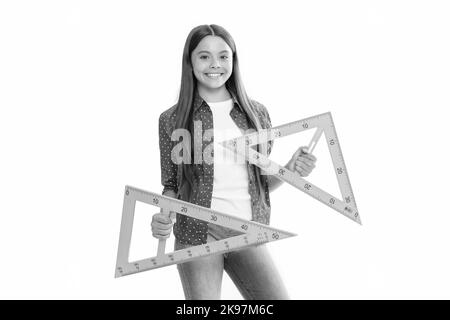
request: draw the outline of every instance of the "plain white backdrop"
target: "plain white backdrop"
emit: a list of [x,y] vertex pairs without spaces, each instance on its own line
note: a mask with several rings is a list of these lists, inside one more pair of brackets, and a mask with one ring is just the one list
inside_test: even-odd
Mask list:
[[[450,6],[444,1],[208,1],[2,1],[0,7],[0,299],[184,299],[176,267],[172,266],[117,279],[114,274],[125,184],[161,193],[158,136],[158,116],[175,103],[180,84],[182,51],[188,31],[200,24],[219,24],[226,28],[236,40],[242,75],[248,94],[268,108],[274,126],[330,111],[333,117],[363,224],[359,225],[288,185],[283,185],[272,194],[272,226],[298,233],[297,237],[268,244],[293,299],[450,299],[449,219],[448,198],[449,164],[447,116],[450,105]],[[310,179],[325,189],[338,190],[328,161],[325,146],[319,144],[317,150],[318,164]],[[276,140],[272,159],[284,163],[300,145],[308,144],[307,133]],[[141,240],[150,232],[150,219],[155,210],[144,208],[148,214],[138,214]],[[242,299],[228,276],[224,276],[222,299]],[[151,237],[148,243],[136,243],[137,252],[143,248],[156,253]]]

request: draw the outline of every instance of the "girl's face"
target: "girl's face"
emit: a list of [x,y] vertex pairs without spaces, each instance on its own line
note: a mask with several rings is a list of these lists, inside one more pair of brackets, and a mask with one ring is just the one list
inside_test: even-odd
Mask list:
[[218,36],[205,36],[193,51],[191,55],[191,60],[194,74],[198,82],[196,83],[200,86],[203,86],[208,89],[216,89],[222,87],[230,77],[232,72],[233,62],[232,50],[222,38]]

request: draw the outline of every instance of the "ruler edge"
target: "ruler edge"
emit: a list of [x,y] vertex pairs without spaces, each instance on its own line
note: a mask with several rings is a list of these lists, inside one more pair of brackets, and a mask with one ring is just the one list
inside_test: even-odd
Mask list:
[[[304,188],[300,188],[289,181],[289,178],[283,178],[277,174],[273,174],[278,178],[283,181],[291,185],[295,188],[305,193],[309,196],[321,202],[344,216],[349,219],[359,224],[357,218],[352,217],[337,208],[337,207],[326,202],[313,196],[309,191],[304,190]],[[336,201],[340,203],[346,208],[355,209],[348,205],[343,201],[334,196],[311,182],[307,180],[303,177],[294,177],[302,182],[300,183],[305,183],[309,184],[315,188],[319,193],[323,193],[328,195]],[[273,163],[277,166],[288,172],[292,175],[295,175],[295,173],[291,171],[276,163],[276,161],[268,160]],[[253,161],[255,160],[250,159],[249,162],[261,168],[258,164]],[[253,154],[257,154],[259,153],[253,150],[251,152]],[[355,210],[358,215],[359,218],[359,211]]]
[[[139,201],[157,207],[161,208],[162,206],[139,199],[131,194],[133,192],[140,193],[150,197],[155,196],[163,198],[168,201],[177,203],[181,205],[187,205],[205,211],[223,216],[235,220],[249,224],[261,229],[266,234],[267,231],[272,231],[284,235],[280,238],[261,242],[255,241],[245,245],[231,248],[228,250],[223,250],[202,255],[199,258],[231,251],[239,250],[243,248],[284,239],[297,236],[297,234],[287,231],[275,228],[255,221],[247,220],[227,214],[222,212],[170,197],[151,192],[128,185],[125,186],[123,208],[121,222],[115,272],[115,278],[150,270],[171,265],[190,261],[195,259],[196,257],[181,260],[181,262],[171,263],[152,268],[147,268],[134,272],[123,274],[120,270],[126,267],[131,266],[143,261],[147,262],[158,258],[158,256],[154,256],[134,261],[129,261],[129,255],[131,244],[134,221],[136,202]],[[255,236],[254,232],[243,232],[239,230],[242,234],[216,241],[226,241],[233,238],[250,235]],[[175,252],[187,252],[191,247],[186,248],[163,254],[164,258]],[[196,245],[193,247],[206,247],[208,243],[204,244]],[[208,222],[208,221],[190,216],[192,218]],[[178,213],[188,216],[190,215],[177,212]],[[224,227],[228,227],[220,224],[216,224]]]
[[[277,239],[265,241],[260,241],[256,240],[250,241],[244,245],[241,245],[237,247],[231,247],[228,249],[222,249],[218,251],[210,252],[188,258],[184,258],[180,261],[161,264],[157,266],[153,267],[145,267],[141,269],[140,266],[136,271],[123,273],[117,269],[124,267],[128,267],[138,264],[146,263],[155,259],[156,261],[157,256],[124,263],[119,266],[116,266],[116,272],[115,276],[116,278],[152,270],[161,268],[181,263],[187,262],[206,257],[230,252],[245,249],[254,246],[256,246],[284,239],[290,238],[292,236],[288,236],[288,237]],[[209,245],[213,244],[217,245],[218,242],[225,243],[229,239],[245,237],[248,234],[244,233],[243,234],[234,236],[228,238],[217,240],[211,243],[196,245],[189,247],[177,250],[169,253],[165,253],[163,257],[170,257],[173,253],[181,254],[187,252],[193,248],[196,250],[199,250]]]
[[[345,177],[347,181],[350,195],[353,199],[354,203],[354,209],[359,213],[359,211],[357,207],[356,201],[351,184],[350,179],[350,175],[347,169],[340,141],[337,136],[337,132],[331,112],[330,111],[329,115],[332,126],[332,129],[335,136],[338,142],[338,148],[340,152],[342,158],[342,162],[344,167]],[[359,217],[360,223],[362,225],[361,219],[359,214]],[[330,154],[331,156],[331,151],[328,147]],[[337,173],[335,172],[335,173],[337,177]]]
[[[202,211],[206,211],[209,213],[213,213],[233,220],[242,222],[243,223],[247,223],[256,227],[264,229],[269,229],[274,230],[280,233],[284,233],[289,234],[292,236],[296,236],[297,234],[284,230],[272,227],[273,226],[268,225],[255,221],[248,220],[219,211],[191,203],[183,200],[177,199],[156,193],[147,191],[133,186],[127,185],[125,190],[132,190],[146,194],[148,196],[155,196],[160,197],[168,201],[186,205]],[[177,213],[188,216],[195,219],[201,220],[207,222],[211,222],[206,220],[205,220],[191,216],[188,214],[177,212]],[[148,204],[161,208],[161,207],[156,204],[150,203],[143,201]],[[228,228],[232,229],[234,228],[226,226]],[[242,230],[238,230],[235,229],[233,230],[240,231]]]

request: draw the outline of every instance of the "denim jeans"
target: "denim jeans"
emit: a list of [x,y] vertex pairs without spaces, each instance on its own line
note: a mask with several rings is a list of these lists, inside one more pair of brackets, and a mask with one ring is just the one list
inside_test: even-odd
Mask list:
[[[240,292],[243,298],[249,300],[285,300],[289,299],[287,291],[266,246],[264,244],[239,250],[205,257],[177,265],[186,300],[219,300],[221,296],[221,290],[223,271],[225,270],[232,280]],[[239,235],[240,233],[230,229],[215,225],[209,223],[207,242],[211,242],[232,236]],[[175,240],[175,251],[192,246],[188,244],[182,244]]]

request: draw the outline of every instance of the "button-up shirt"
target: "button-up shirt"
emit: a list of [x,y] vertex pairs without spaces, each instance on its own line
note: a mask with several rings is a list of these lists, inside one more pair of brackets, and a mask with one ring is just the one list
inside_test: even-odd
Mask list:
[[[181,185],[180,164],[176,164],[172,159],[172,150],[179,141],[172,141],[171,137],[174,130],[176,121],[177,104],[162,113],[159,118],[159,138],[161,169],[161,182],[163,186],[163,194],[168,190],[174,191],[180,199],[178,192]],[[245,160],[249,179],[248,190],[251,198],[252,220],[264,224],[269,224],[271,211],[267,175],[261,174],[259,168]],[[214,162],[203,159],[200,164],[192,161],[193,177],[190,202],[210,209],[213,191],[214,171]],[[177,213],[174,229],[174,234],[177,240],[181,243],[194,245],[205,244],[207,240],[208,222]],[[192,121],[201,121],[201,137],[195,137],[201,141],[201,151],[202,156],[206,147],[213,148],[214,137],[213,132],[213,115],[209,106],[196,91],[193,106]],[[244,132],[251,128],[249,119],[233,93],[232,96],[234,105],[229,115],[238,127]],[[264,105],[254,100],[250,100],[252,105],[250,106],[260,122],[262,129],[272,128],[268,112]],[[270,154],[274,140],[267,143],[267,153]],[[206,130],[210,131],[208,138],[203,138]],[[214,158],[214,148],[210,156]],[[258,180],[256,175],[261,176]]]

